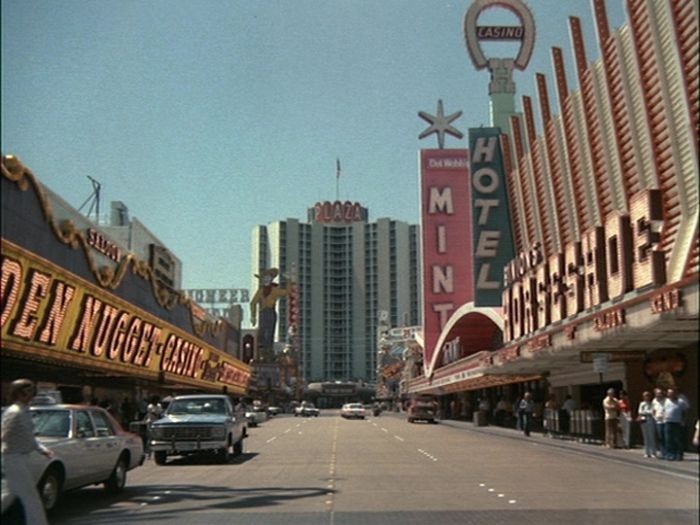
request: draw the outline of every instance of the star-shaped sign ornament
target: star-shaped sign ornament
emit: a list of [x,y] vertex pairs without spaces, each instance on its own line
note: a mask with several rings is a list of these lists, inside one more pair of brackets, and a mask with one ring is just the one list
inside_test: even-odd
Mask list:
[[419,135],[419,139],[423,139],[431,134],[436,133],[438,137],[438,143],[439,149],[444,149],[444,139],[446,133],[460,139],[465,136],[457,129],[450,124],[462,115],[462,110],[447,116],[444,115],[443,104],[441,98],[438,102],[437,114],[434,116],[421,111],[417,112],[420,117],[431,125]]

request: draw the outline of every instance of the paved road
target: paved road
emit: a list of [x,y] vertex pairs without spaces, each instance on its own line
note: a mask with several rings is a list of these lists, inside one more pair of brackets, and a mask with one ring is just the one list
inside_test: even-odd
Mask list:
[[176,460],[161,468],[150,462],[130,473],[127,490],[119,497],[106,496],[99,488],[88,488],[66,495],[51,523],[55,525],[210,524],[263,525],[380,525],[557,524],[672,525],[698,523],[698,492],[697,454],[681,464],[642,459],[639,451],[604,451],[597,447],[562,443],[540,437],[527,439],[504,429],[475,429],[468,423],[409,424],[401,417],[389,414],[365,420],[344,420],[334,411],[323,411],[320,418],[302,419],[281,415],[250,431],[245,453],[228,466],[192,458]]

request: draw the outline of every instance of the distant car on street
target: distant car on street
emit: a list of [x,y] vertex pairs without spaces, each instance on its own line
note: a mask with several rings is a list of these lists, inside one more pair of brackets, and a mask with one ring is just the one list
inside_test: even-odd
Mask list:
[[433,396],[427,395],[420,395],[415,397],[410,401],[407,412],[407,418],[409,423],[421,420],[430,423],[437,423],[437,401]]
[[[142,465],[144,458],[143,440],[136,434],[125,431],[105,409],[93,406],[61,404],[30,406],[36,438],[55,453],[49,458],[37,452],[30,453],[28,458],[30,471],[36,483],[46,511],[51,511],[56,505],[60,495],[65,491],[93,484],[104,484],[106,491],[116,493],[125,489],[128,471]],[[2,480],[2,513],[11,506],[15,498]]]
[[360,403],[350,403],[342,406],[340,414],[343,418],[350,419],[354,418],[357,419],[364,419],[366,415],[366,411],[364,406]]
[[302,402],[299,406],[295,408],[295,412],[294,413],[295,417],[299,416],[304,417],[317,417],[320,415],[320,411],[312,403],[308,402]]
[[275,406],[269,406],[267,409],[268,414],[271,416],[275,416],[281,414],[283,411],[281,407]]
[[210,452],[216,453],[223,463],[228,463],[232,456],[241,454],[243,450],[243,440],[247,434],[246,418],[242,412],[235,413],[228,395],[177,395],[169,405],[162,418],[152,423],[150,430],[150,449],[153,453],[156,464],[161,465],[165,464],[168,456],[182,456]]
[[257,406],[252,407],[247,407],[245,413],[246,418],[248,422],[248,426],[255,427],[264,422],[268,420],[268,415],[266,409],[263,407]]

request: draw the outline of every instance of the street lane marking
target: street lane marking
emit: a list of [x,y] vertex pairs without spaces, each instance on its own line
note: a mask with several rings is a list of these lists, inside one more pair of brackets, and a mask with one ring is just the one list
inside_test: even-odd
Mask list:
[[516,500],[509,500],[508,503],[511,504],[515,504],[516,502]]
[[418,449],[419,452],[435,462],[439,460],[438,459],[426,451],[425,451],[422,449]]
[[268,443],[269,443],[275,440],[276,438],[277,440],[277,436],[275,436],[271,438],[266,441]]
[[404,438],[400,437],[396,435],[394,435],[394,439],[395,438],[398,440],[403,442],[404,440],[405,442]]
[[381,428],[381,429],[383,432],[387,432],[389,431],[385,428]]

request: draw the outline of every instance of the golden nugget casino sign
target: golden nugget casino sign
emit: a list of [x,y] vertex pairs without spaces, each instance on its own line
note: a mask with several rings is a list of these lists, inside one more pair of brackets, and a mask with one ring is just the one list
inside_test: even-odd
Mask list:
[[[213,346],[220,340],[201,326],[194,324],[189,299],[159,287],[146,265],[129,255],[124,257],[114,269],[96,263],[91,249],[95,235],[85,235],[66,221],[57,224],[43,190],[28,170],[19,165],[15,172],[7,169],[3,158],[3,224],[0,302],[0,318],[3,354],[33,360],[58,361],[85,369],[93,369],[210,389],[226,387],[232,393],[244,393],[250,378],[250,367]],[[139,296],[136,301],[126,299]]]
[[2,278],[2,302],[1,319],[3,347],[59,354],[69,360],[79,357],[88,359],[98,365],[116,365],[120,368],[165,372],[186,378],[214,382],[233,387],[241,387],[247,384],[249,372],[228,361],[224,354],[199,343],[187,334],[144,312],[136,310],[116,297],[89,287],[50,264],[36,259],[19,248],[3,241]]

